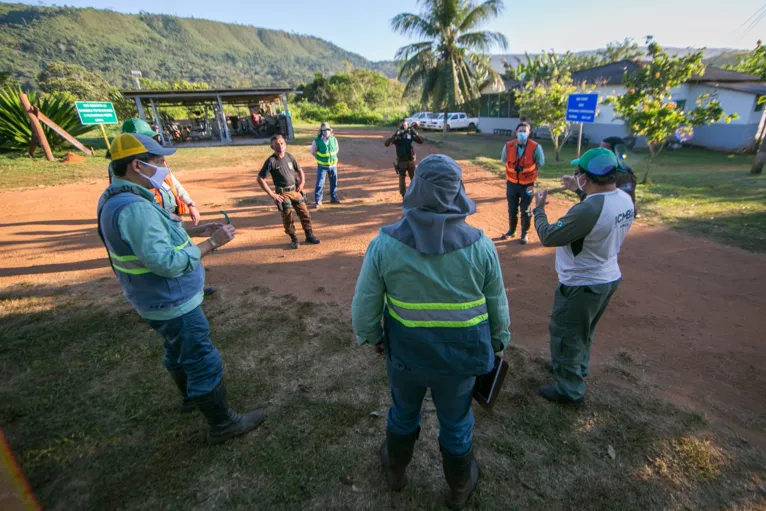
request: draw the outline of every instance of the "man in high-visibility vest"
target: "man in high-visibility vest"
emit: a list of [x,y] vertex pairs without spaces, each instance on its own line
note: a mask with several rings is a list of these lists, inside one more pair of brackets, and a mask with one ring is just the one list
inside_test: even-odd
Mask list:
[[543,150],[541,145],[530,139],[531,133],[531,128],[528,122],[521,122],[516,129],[516,140],[507,142],[502,151],[501,160],[505,164],[506,176],[506,197],[508,202],[509,230],[502,236],[503,240],[515,237],[518,223],[519,209],[521,209],[521,244],[527,244],[532,215],[530,208],[534,191],[534,185],[538,177],[538,171],[545,163]]
[[[182,217],[188,213],[195,226],[199,223],[200,214],[195,202],[173,173],[169,172],[161,186],[150,190],[155,194],[155,199],[168,213],[177,215]],[[152,130],[146,122],[138,118],[127,119],[122,125],[120,132],[144,135],[153,139],[159,143],[161,138],[159,133]],[[217,289],[212,286],[208,286],[203,290],[206,296],[216,293]],[[112,177],[110,171],[110,182]]]
[[[209,325],[201,306],[203,301],[204,271],[200,260],[229,242],[236,236],[233,225],[209,224],[185,228],[181,218],[168,212],[157,203],[151,189],[162,184],[169,171],[164,159],[177,149],[164,148],[151,138],[138,134],[121,134],[113,140],[110,146],[112,182],[99,199],[97,218],[98,231],[125,296],[144,321],[164,338],[165,357],[164,364],[183,396],[182,410],[188,412],[198,408],[210,426],[208,438],[211,443],[219,443],[252,430],[261,424],[265,415],[258,409],[242,415],[229,408],[223,378],[223,366],[219,353],[211,343]],[[197,246],[189,236],[200,236],[208,238]]]
[[419,433],[420,414],[424,396],[429,386],[440,424],[439,440],[445,477],[451,490],[446,504],[453,509],[462,509],[477,484],[478,466],[473,454],[473,436],[472,393],[476,377],[493,371],[495,356],[501,356],[510,339],[508,303],[497,253],[492,241],[479,230],[467,224],[465,218],[476,211],[476,206],[466,195],[460,166],[446,155],[432,155],[422,159],[403,201],[404,215],[399,222],[382,228],[368,247],[357,283],[352,305],[352,321],[358,343],[372,345],[378,354],[385,354],[388,376],[393,402],[388,414],[386,438],[380,452],[390,488],[399,491],[406,483],[406,467],[410,463]]
[[341,204],[337,194],[338,177],[337,172],[339,145],[328,122],[322,122],[318,135],[312,143],[311,150],[311,154],[315,156],[317,164],[317,176],[314,195],[315,203],[314,208],[320,208],[322,204],[323,193],[326,176],[329,176],[331,201],[332,204]]

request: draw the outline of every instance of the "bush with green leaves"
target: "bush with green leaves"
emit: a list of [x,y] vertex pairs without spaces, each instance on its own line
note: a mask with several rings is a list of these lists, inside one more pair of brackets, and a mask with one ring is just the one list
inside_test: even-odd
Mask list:
[[[18,86],[11,86],[0,89],[0,151],[26,151],[32,139],[32,131],[29,119],[20,101],[19,94],[25,92]],[[82,126],[74,104],[69,101],[67,96],[58,94],[42,95],[30,90],[27,95],[31,104],[55,123],[75,138],[92,130],[96,126]],[[46,125],[41,123],[47,140],[52,149],[59,149],[68,144],[61,136],[54,132]]]
[[291,116],[297,120],[316,123],[327,122],[343,124],[386,125],[395,125],[408,114],[405,110],[393,108],[375,110],[375,111],[364,108],[352,109],[344,102],[340,102],[331,107],[322,106],[306,101],[299,101],[290,105]]

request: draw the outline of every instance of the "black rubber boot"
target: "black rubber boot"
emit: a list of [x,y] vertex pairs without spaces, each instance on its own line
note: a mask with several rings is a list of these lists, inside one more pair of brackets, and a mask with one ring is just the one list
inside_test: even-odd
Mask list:
[[509,228],[508,232],[503,235],[500,239],[504,240],[515,237],[516,230],[518,222],[518,217],[515,215],[509,215]]
[[171,377],[178,388],[183,399],[181,410],[182,413],[188,413],[193,411],[196,407],[192,401],[188,398],[187,389],[187,377],[184,371],[168,371]]
[[454,456],[446,452],[442,447],[443,467],[445,478],[451,490],[449,495],[445,502],[450,509],[459,510],[463,508],[477,485],[479,474],[479,470],[478,465],[473,455],[473,447],[469,452],[462,456]]
[[406,468],[412,459],[415,443],[419,437],[420,431],[420,426],[416,431],[411,434],[402,436],[394,434],[387,430],[386,435],[386,439],[381,446],[380,453],[383,466],[386,471],[388,483],[391,490],[398,491],[402,489],[406,486]]
[[203,291],[204,291],[204,296],[209,296],[216,293],[217,292],[217,288],[210,286],[212,287],[205,287]]
[[208,441],[213,444],[218,444],[256,429],[264,421],[264,413],[260,410],[255,410],[243,415],[239,414],[229,407],[224,383],[222,380],[211,393],[191,399],[202,413],[210,426],[210,430],[208,434]]
[[570,405],[580,405],[584,402],[584,398],[573,399],[557,391],[555,385],[549,385],[538,388],[537,394],[548,401],[559,404]]
[[521,244],[528,244],[528,233],[530,228],[531,222],[531,218],[528,214],[523,214],[521,220],[521,241],[520,239]]
[[299,245],[297,237],[295,235],[291,235],[291,249],[298,249],[299,247]]
[[319,244],[320,240],[313,235],[313,231],[309,230],[305,232],[306,236],[306,243],[313,244]]

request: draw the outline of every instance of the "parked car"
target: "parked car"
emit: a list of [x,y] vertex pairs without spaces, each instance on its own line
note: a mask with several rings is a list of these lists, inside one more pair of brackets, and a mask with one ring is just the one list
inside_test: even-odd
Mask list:
[[418,112],[409,117],[405,119],[410,126],[414,128],[422,127],[427,120],[433,115],[431,112]]
[[[452,113],[448,113],[447,122],[447,130],[453,130],[466,129],[469,131],[475,131],[478,126],[478,118],[474,117],[468,117],[466,113],[460,112],[456,112]],[[428,124],[424,126],[426,129],[443,130],[444,124],[444,113],[439,114],[435,114],[428,119]]]

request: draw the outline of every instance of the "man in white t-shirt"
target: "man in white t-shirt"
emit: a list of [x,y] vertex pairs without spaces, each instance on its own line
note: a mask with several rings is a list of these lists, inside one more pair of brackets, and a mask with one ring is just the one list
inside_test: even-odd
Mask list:
[[555,384],[538,388],[538,394],[549,401],[565,404],[579,404],[583,402],[585,390],[584,378],[589,372],[590,351],[596,326],[617,288],[621,278],[617,257],[634,217],[634,206],[630,196],[615,186],[619,164],[613,152],[603,148],[596,148],[586,152],[581,158],[572,162],[575,167],[574,176],[579,189],[587,194],[586,199],[571,208],[566,215],[553,224],[549,224],[545,211],[547,191],[537,192],[534,214],[535,229],[543,246],[556,247],[556,268],[559,279],[549,325],[551,358],[551,368],[556,380]]

